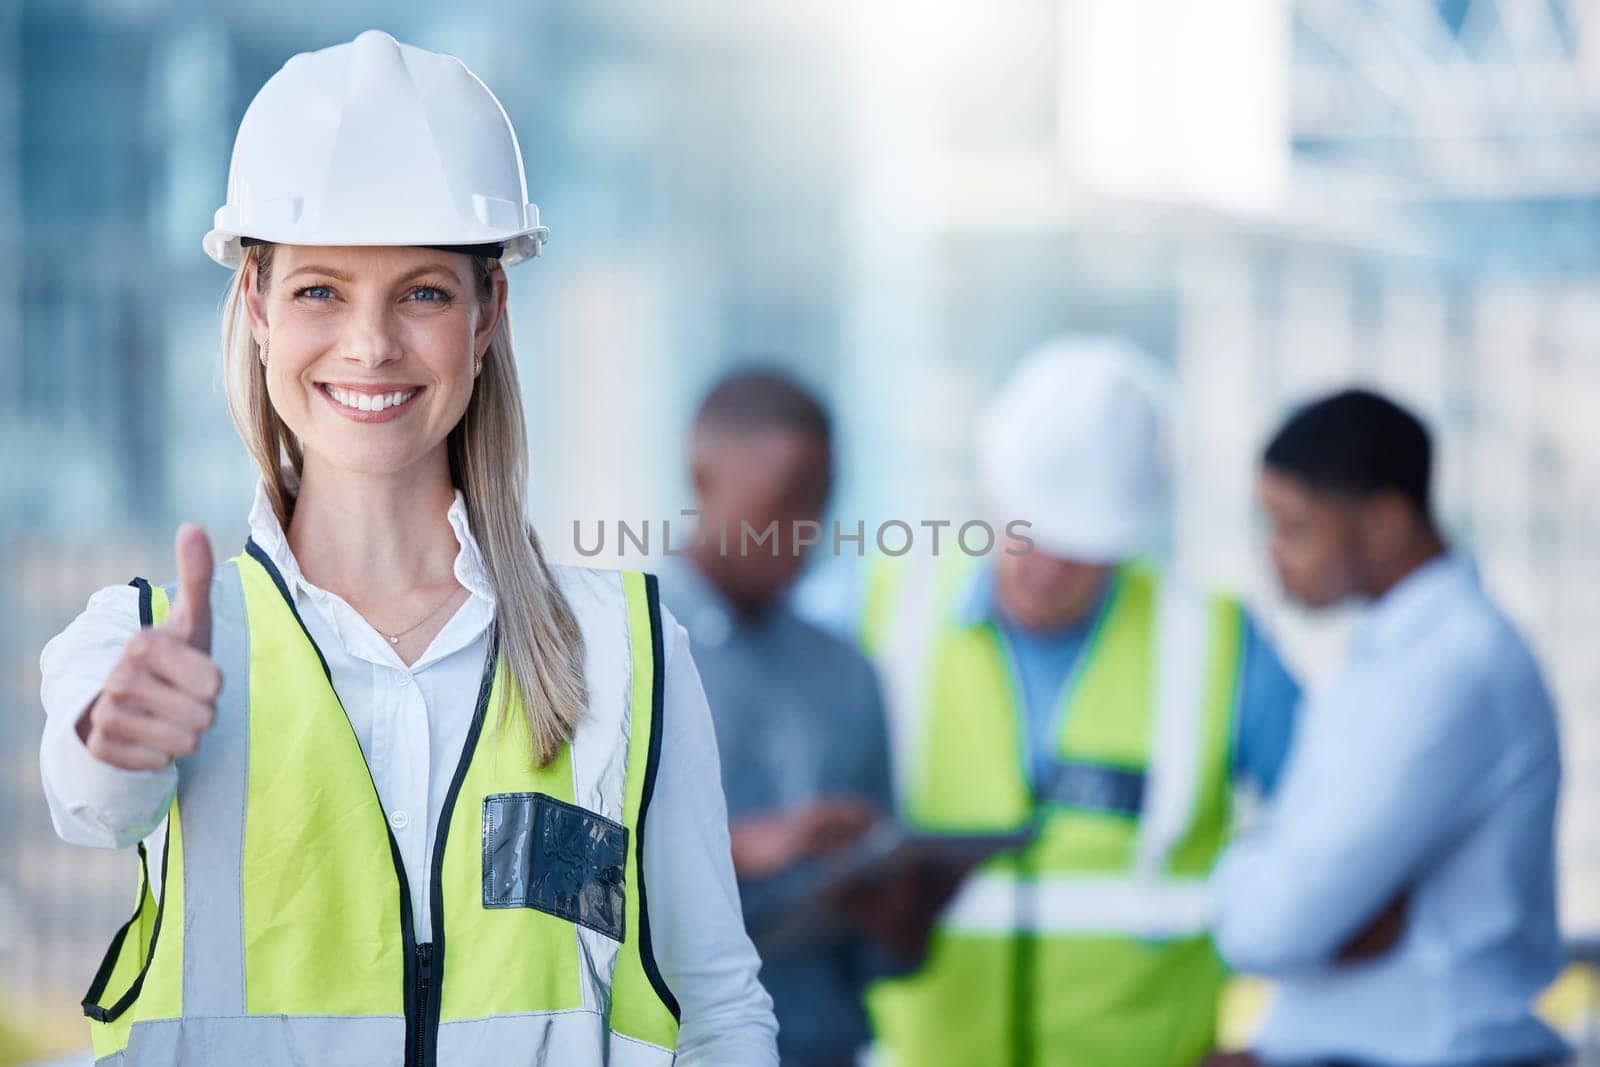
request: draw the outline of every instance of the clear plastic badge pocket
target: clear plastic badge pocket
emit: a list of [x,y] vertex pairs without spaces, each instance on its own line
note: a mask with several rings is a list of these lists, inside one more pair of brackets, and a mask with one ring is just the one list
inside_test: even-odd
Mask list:
[[592,812],[539,793],[511,793],[486,796],[483,815],[483,907],[488,908],[533,908],[589,928],[619,941],[623,941],[625,909],[625,866],[628,842],[628,828]]

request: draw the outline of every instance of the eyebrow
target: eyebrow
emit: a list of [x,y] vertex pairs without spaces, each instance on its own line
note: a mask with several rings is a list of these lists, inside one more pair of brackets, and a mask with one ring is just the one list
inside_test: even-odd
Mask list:
[[[347,283],[354,281],[353,276],[344,271],[323,265],[307,264],[292,271],[285,277],[285,281],[299,275],[308,273],[325,275]],[[402,284],[421,276],[437,272],[453,277],[455,273],[443,264],[436,261],[422,265],[408,272],[396,280],[395,284]]]

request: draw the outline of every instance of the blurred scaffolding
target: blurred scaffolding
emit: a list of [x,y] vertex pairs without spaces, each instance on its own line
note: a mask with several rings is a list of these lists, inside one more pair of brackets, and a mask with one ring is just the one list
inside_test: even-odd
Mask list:
[[1562,832],[1564,918],[1574,936],[1600,931],[1600,504],[1600,159],[1600,3],[1595,0],[1016,0],[980,5],[903,0],[751,5],[732,1],[457,4],[446,14],[365,1],[319,6],[246,0],[221,9],[170,0],[15,0],[0,4],[0,705],[0,846],[21,859],[0,872],[0,983],[38,1052],[79,1042],[76,1001],[133,892],[131,859],[56,844],[38,785],[38,651],[100,585],[167,573],[171,529],[183,518],[206,522],[221,545],[242,543],[252,475],[223,410],[215,335],[223,275],[198,249],[223,186],[233,130],[253,91],[293,52],[347,40],[369,25],[464,58],[502,98],[522,139],[531,190],[554,231],[546,257],[511,274],[535,459],[536,517],[556,556],[570,558],[573,519],[674,517],[689,500],[679,461],[684,419],[705,383],[732,359],[772,356],[817,385],[839,411],[843,454],[842,517],[971,517],[977,508],[967,445],[974,411],[1023,350],[1058,329],[1118,329],[1172,362],[1184,390],[1186,462],[1172,544],[1181,567],[1273,606],[1293,661],[1314,679],[1331,667],[1342,629],[1291,614],[1273,601],[1252,500],[1253,457],[1287,405],[1351,379],[1378,383],[1418,408],[1439,434],[1442,518],[1534,640],[1562,704],[1569,780]]

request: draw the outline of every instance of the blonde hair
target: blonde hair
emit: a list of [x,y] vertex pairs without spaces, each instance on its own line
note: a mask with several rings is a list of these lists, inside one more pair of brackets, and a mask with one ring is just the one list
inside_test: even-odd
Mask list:
[[[448,449],[452,482],[463,492],[469,520],[497,600],[492,632],[522,702],[535,762],[547,766],[570,739],[587,704],[582,633],[544,557],[537,534],[525,516],[528,463],[525,424],[507,311],[496,328],[463,418],[449,433]],[[297,484],[285,476],[285,462],[297,480],[304,464],[301,443],[271,405],[258,347],[243,308],[246,272],[259,268],[258,287],[265,293],[270,281],[273,245],[252,245],[234,277],[224,301],[222,323],[225,384],[230,412],[239,434],[259,468],[279,520],[287,530],[292,515]],[[494,260],[473,257],[477,296],[483,302],[491,297]],[[496,716],[502,727],[511,715],[511,686],[502,686]]]

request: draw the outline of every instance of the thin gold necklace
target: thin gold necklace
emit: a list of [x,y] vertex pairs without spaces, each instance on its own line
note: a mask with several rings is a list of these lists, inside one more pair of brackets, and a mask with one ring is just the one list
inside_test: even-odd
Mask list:
[[430,612],[407,629],[392,634],[383,631],[379,631],[393,646],[397,645],[400,639],[415,630],[428,621],[447,603],[456,595],[457,589],[451,589],[445,598],[433,607]]

